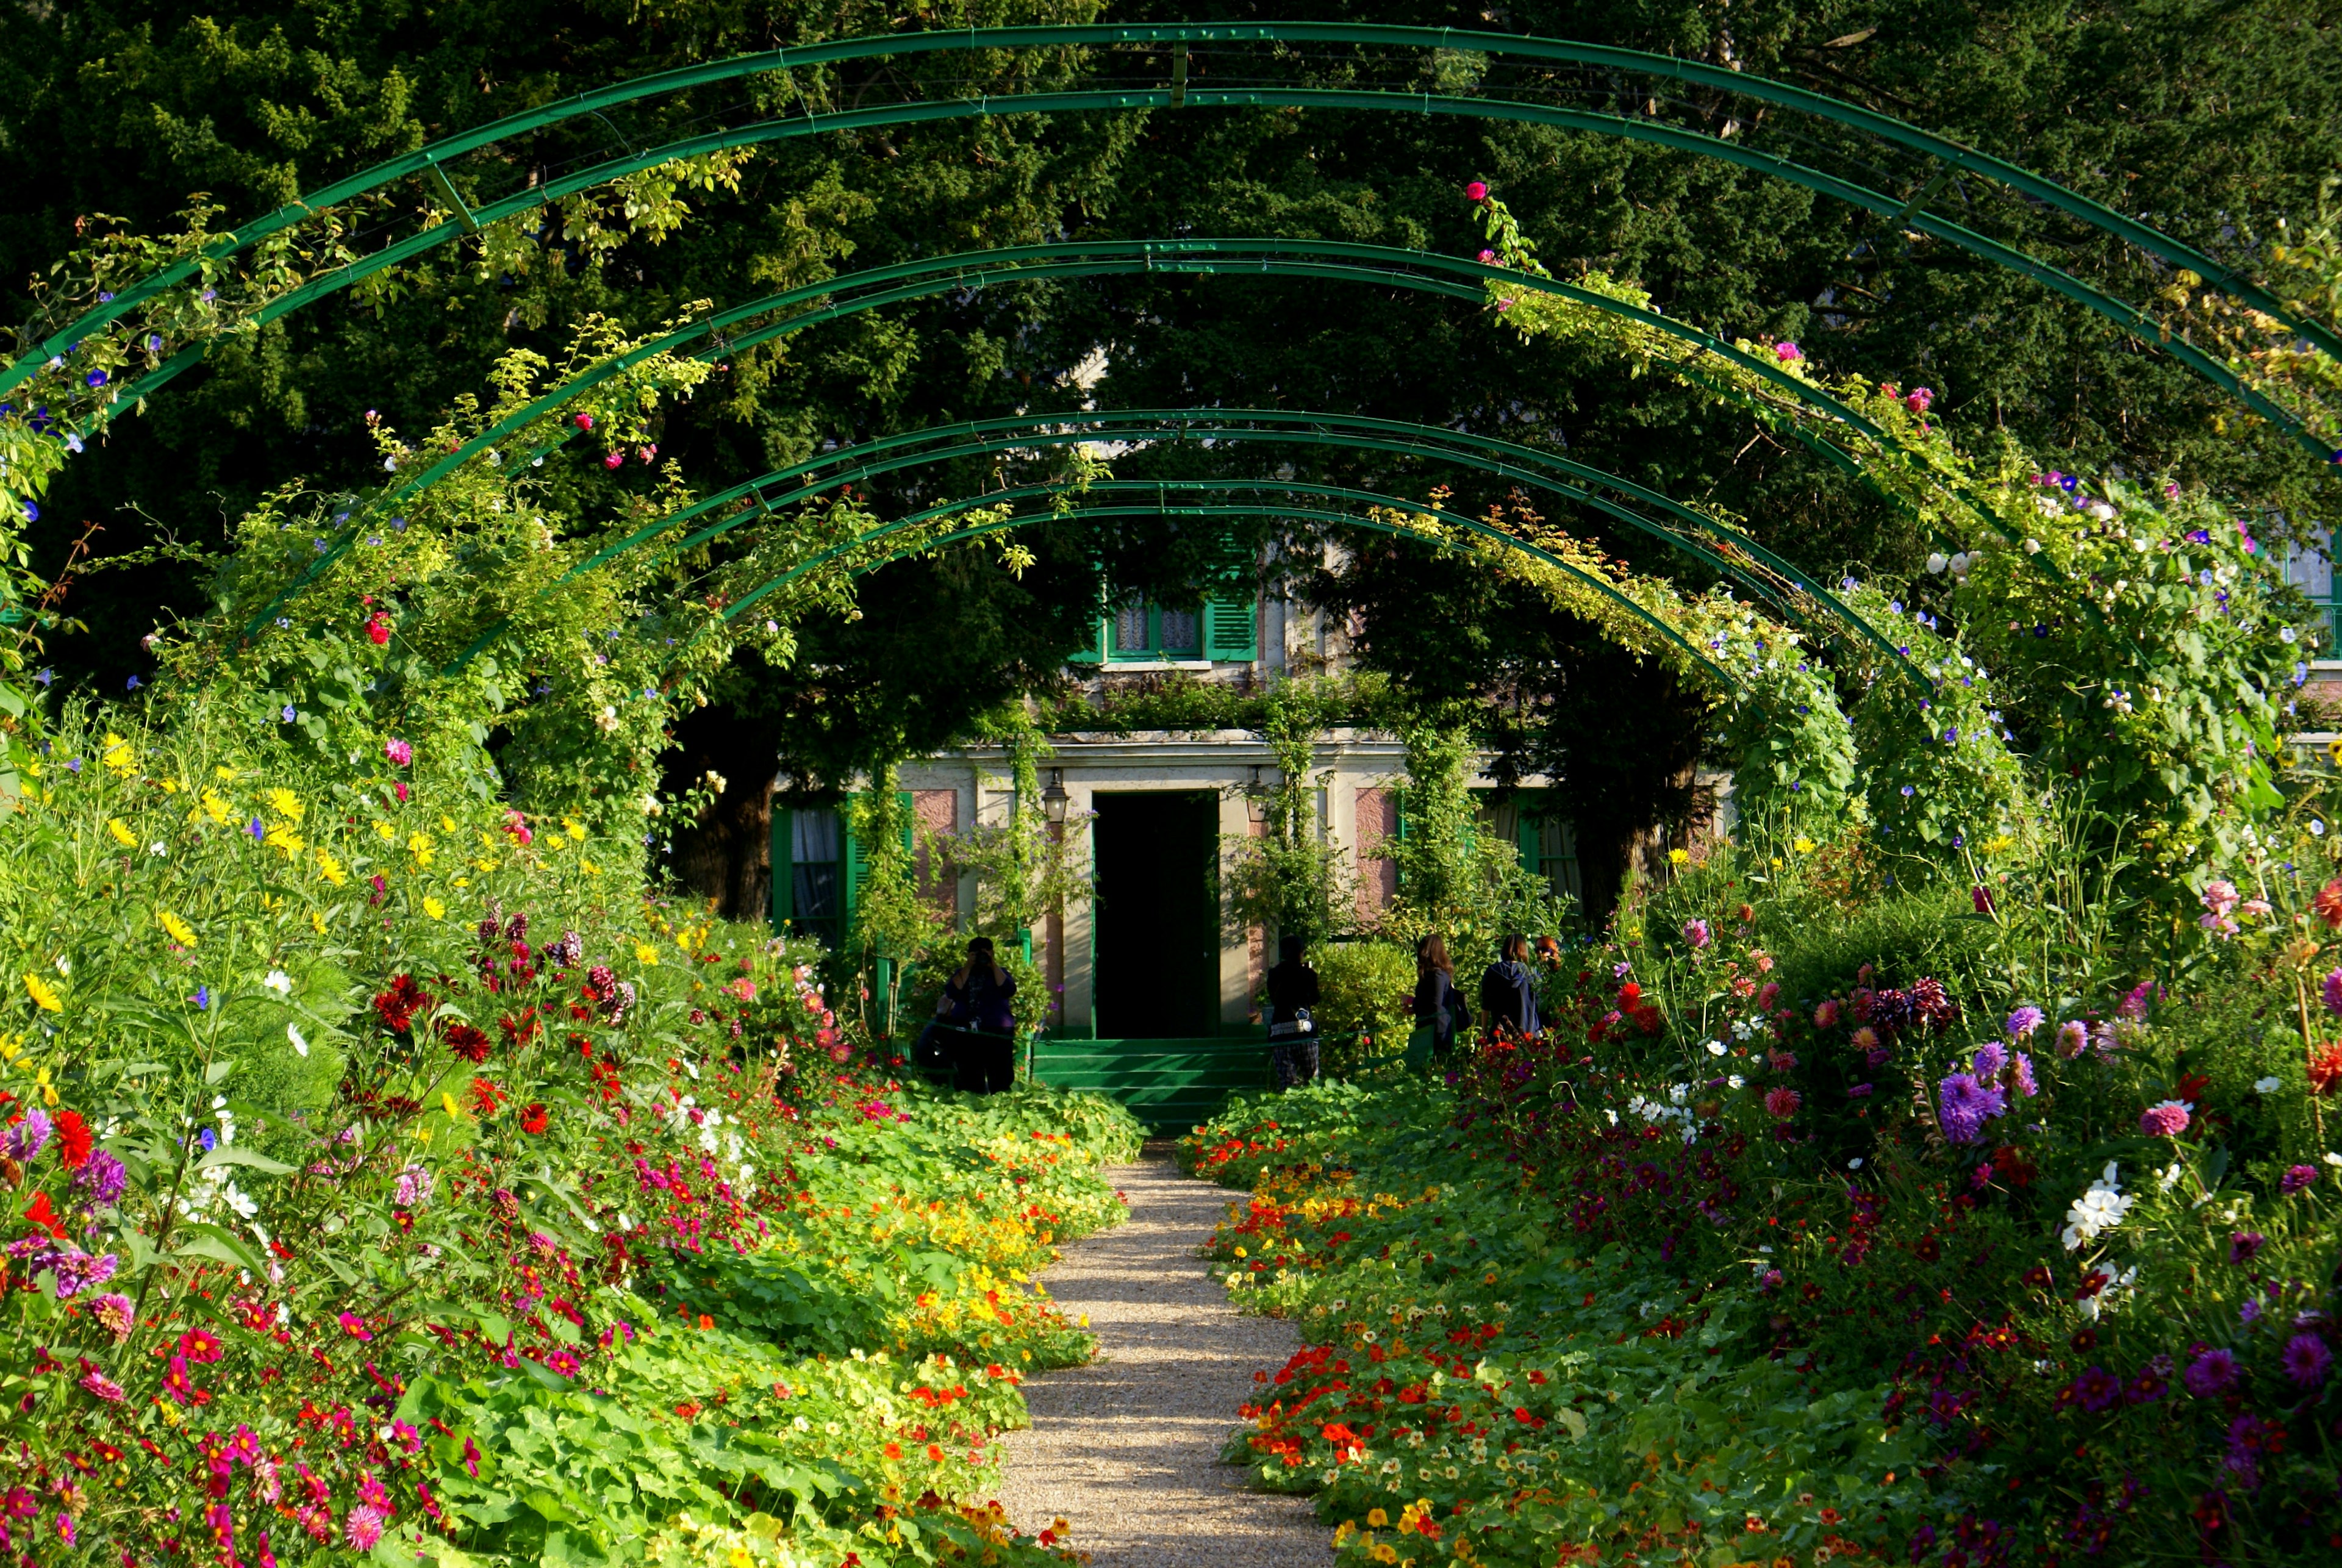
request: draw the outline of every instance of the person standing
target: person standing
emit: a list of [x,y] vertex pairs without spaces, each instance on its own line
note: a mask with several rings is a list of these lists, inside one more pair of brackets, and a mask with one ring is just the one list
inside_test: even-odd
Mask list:
[[1305,940],[1297,935],[1286,935],[1279,940],[1280,963],[1268,972],[1266,982],[1269,1003],[1267,1020],[1273,1065],[1279,1088],[1289,1088],[1315,1080],[1319,1068],[1319,1043],[1310,1011],[1320,1000],[1318,974],[1304,962]]
[[1014,1084],[1014,1017],[1011,1003],[1017,991],[1015,978],[996,962],[993,940],[979,936],[968,942],[967,962],[946,981],[945,994],[951,1005],[950,1025],[963,1032],[957,1054],[956,1086],[965,1091],[985,1094],[1009,1089]]
[[1497,959],[1485,971],[1480,983],[1480,1005],[1491,1033],[1502,1029],[1520,1038],[1529,1038],[1543,1032],[1537,1008],[1536,976],[1528,965],[1528,944],[1525,936],[1516,934],[1505,936],[1499,944]]
[[1429,1054],[1432,1061],[1445,1061],[1452,1052],[1457,1030],[1470,1027],[1470,1008],[1455,984],[1454,964],[1447,952],[1443,936],[1435,933],[1420,938],[1416,946],[1418,977],[1412,1004],[1417,1030],[1429,1033]]

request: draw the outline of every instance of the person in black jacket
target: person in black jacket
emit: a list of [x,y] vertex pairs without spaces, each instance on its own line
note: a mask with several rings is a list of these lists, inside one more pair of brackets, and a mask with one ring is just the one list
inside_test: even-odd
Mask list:
[[1266,982],[1269,1003],[1267,1020],[1272,1045],[1272,1061],[1279,1088],[1289,1088],[1313,1081],[1319,1069],[1318,1040],[1306,1012],[1320,1001],[1319,976],[1303,960],[1306,942],[1298,935],[1286,935],[1279,940],[1280,963],[1268,972]]
[[1412,1006],[1416,1028],[1431,1032],[1433,1060],[1443,1062],[1452,1052],[1457,1029],[1470,1027],[1470,1008],[1455,984],[1454,964],[1440,934],[1430,934],[1419,939],[1416,950],[1418,978]]
[[1528,944],[1525,935],[1508,934],[1500,941],[1497,960],[1485,971],[1480,983],[1480,1004],[1490,1032],[1501,1028],[1521,1038],[1535,1036],[1543,1031],[1537,1010],[1536,976],[1527,964]]
[[1014,1087],[1014,1017],[1011,1004],[1017,991],[1015,977],[997,963],[992,939],[978,935],[967,944],[967,962],[947,980],[944,997],[951,1004],[950,1025],[958,1033],[956,1072],[959,1089],[980,1094],[996,1093]]

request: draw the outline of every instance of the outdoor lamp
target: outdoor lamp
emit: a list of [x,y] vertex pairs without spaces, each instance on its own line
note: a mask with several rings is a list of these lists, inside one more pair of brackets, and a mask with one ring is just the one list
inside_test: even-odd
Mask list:
[[1052,768],[1048,784],[1042,796],[1042,803],[1046,818],[1052,824],[1063,824],[1066,818],[1069,803],[1069,797],[1063,785],[1062,768]]

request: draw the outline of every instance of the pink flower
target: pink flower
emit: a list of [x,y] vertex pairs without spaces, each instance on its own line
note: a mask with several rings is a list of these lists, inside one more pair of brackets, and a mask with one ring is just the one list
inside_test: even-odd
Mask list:
[[337,1320],[341,1327],[352,1336],[363,1342],[370,1341],[374,1337],[362,1317],[352,1312],[345,1311],[339,1314]]
[[107,1403],[122,1403],[125,1396],[123,1388],[101,1372],[93,1370],[78,1380],[79,1385],[95,1396]]
[[637,449],[637,455],[640,461],[646,464],[650,464],[656,459],[657,448],[655,444],[646,444]]
[[590,432],[595,426],[594,415],[582,412],[574,415],[574,423],[578,430]]
[[1465,187],[1464,193],[1467,200],[1476,203],[1484,202],[1488,195],[1488,188],[1485,182],[1475,180],[1468,183]]
[[1491,249],[1484,248],[1477,254],[1477,260],[1483,265],[1492,265],[1496,260],[1496,253]]
[[623,464],[625,458],[622,452],[613,451],[606,455],[604,462],[606,468],[616,469]]
[[1934,394],[1930,389],[1923,386],[1916,389],[1904,399],[1907,407],[1916,414],[1923,414],[1928,411]]
[[1780,988],[1777,982],[1767,982],[1756,992],[1756,1005],[1760,1012],[1770,1012],[1778,999]]
[[404,781],[394,781],[393,787],[395,798],[401,804],[406,803],[409,798],[409,787]]
[[2342,1015],[2342,967],[2329,972],[2323,981],[2321,991],[2323,1000],[2329,1012],[2337,1015]]
[[1775,352],[1778,360],[1783,363],[1800,361],[1805,357],[1796,342],[1785,340],[1775,346]]
[[1832,1028],[1837,1024],[1839,1017],[1839,1003],[1833,998],[1825,1000],[1817,1005],[1813,1019],[1816,1028]]
[[1685,923],[1681,933],[1687,944],[1696,950],[1704,949],[1709,945],[1712,937],[1706,921],[1696,919]]
[[402,738],[393,738],[385,743],[384,750],[385,757],[395,765],[405,766],[411,764],[414,754],[414,748],[411,743]]
[[1802,1103],[1801,1096],[1797,1090],[1787,1087],[1777,1087],[1767,1092],[1764,1098],[1765,1107],[1769,1114],[1777,1119],[1786,1121],[1796,1114]]
[[2087,1047],[2088,1037],[2087,1028],[2081,1020],[2070,1020],[2060,1025],[2057,1036],[2057,1050],[2060,1056],[2069,1060],[2077,1056]]
[[349,1544],[360,1552],[369,1552],[380,1542],[383,1533],[384,1517],[379,1511],[370,1506],[362,1505],[352,1509],[345,1520],[345,1535]]
[[2239,891],[2231,882],[2217,879],[2206,884],[2200,896],[2202,905],[2215,916],[2226,916],[2237,906],[2240,901]]
[[2186,1103],[2177,1100],[2167,1100],[2148,1108],[2140,1116],[2140,1129],[2147,1136],[2175,1137],[2189,1126],[2190,1112]]
[[533,834],[521,812],[515,809],[507,812],[505,822],[506,831],[517,844],[525,846],[533,843]]

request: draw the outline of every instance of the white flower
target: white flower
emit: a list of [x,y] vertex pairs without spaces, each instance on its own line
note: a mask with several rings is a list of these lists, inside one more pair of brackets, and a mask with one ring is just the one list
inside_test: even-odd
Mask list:
[[1735,1091],[1739,1090],[1745,1086],[1745,1080],[1741,1075],[1732,1074],[1726,1080],[1727,1087]]
[[151,856],[161,856],[166,854],[166,846],[165,842],[158,840],[149,845],[149,853]]
[[1714,1056],[1721,1057],[1726,1054],[1727,1046],[1720,1040],[1710,1040],[1705,1044],[1708,1054]]
[[1849,1160],[1847,1166],[1848,1170],[1858,1170],[1864,1164],[1862,1157],[1855,1157]]
[[[2111,521],[2116,515],[2115,508],[2102,501],[2091,504],[2087,509],[2089,515],[2099,521]],[[2137,547],[2143,550],[2147,546],[2143,538],[2137,543]]]
[[1929,574],[1941,574],[1947,568],[1949,564],[1947,557],[1940,552],[1933,552],[1927,557],[1926,569]]
[[2325,1163],[2337,1167],[2342,1167],[2342,1154],[2329,1152],[2324,1157]]
[[2094,1242],[2104,1232],[2120,1225],[2137,1199],[2119,1193],[2117,1164],[2109,1161],[2102,1176],[2069,1207],[2062,1238],[2067,1250],[2078,1250],[2085,1241]]
[[278,969],[271,969],[262,983],[265,987],[282,995],[289,995],[293,988],[293,982],[285,973]]
[[2289,625],[2281,628],[2279,632],[2280,640],[2285,643],[2290,644],[2297,641],[2297,629]]
[[2275,1092],[2281,1087],[2281,1080],[2273,1074],[2257,1080],[2253,1087],[2257,1093],[2267,1094]]
[[309,1044],[303,1035],[296,1024],[288,1023],[286,1026],[286,1034],[297,1055],[305,1058],[309,1052]]

